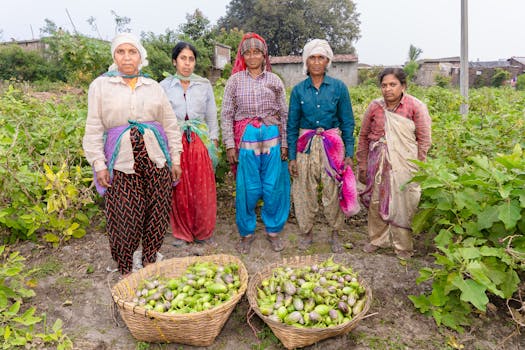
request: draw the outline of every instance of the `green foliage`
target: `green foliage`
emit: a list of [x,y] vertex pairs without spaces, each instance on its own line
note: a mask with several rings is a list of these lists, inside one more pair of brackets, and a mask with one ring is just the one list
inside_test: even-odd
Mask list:
[[366,68],[359,68],[358,71],[358,80],[359,84],[366,85],[370,85],[376,87],[378,86],[378,78],[384,67],[380,66],[372,66],[374,67]]
[[4,246],[0,246],[0,344],[3,349],[21,348],[30,349],[35,349],[53,345],[58,349],[71,349],[73,345],[70,339],[62,333],[62,321],[58,318],[50,329],[47,325],[45,314],[35,316],[36,308],[29,304],[30,298],[35,297],[35,292],[26,286],[35,283],[29,279],[34,270],[26,271],[24,263],[25,258],[17,252],[11,252]]
[[145,72],[151,75],[153,79],[160,81],[170,73],[173,72],[173,66],[171,56],[172,49],[178,41],[178,34],[171,30],[167,29],[164,34],[157,35],[152,32],[142,33],[141,38],[143,44],[148,53],[148,57],[149,65],[143,69]]
[[186,16],[187,22],[181,25],[178,32],[167,29],[165,33],[158,36],[151,32],[142,34],[142,38],[143,44],[148,52],[150,65],[143,70],[159,81],[170,74],[174,73],[174,68],[172,63],[171,54],[172,48],[180,41],[185,41],[191,43],[197,49],[198,55],[195,69],[195,73],[207,77],[211,70],[215,43],[221,43],[232,47],[232,56],[235,57],[236,49],[244,33],[238,29],[213,31],[209,26],[209,20],[197,9],[194,14]]
[[82,237],[85,233],[85,229],[89,224],[89,218],[94,212],[92,191],[89,187],[92,177],[90,169],[85,166],[81,144],[86,114],[85,97],[71,94],[63,96],[61,101],[42,101],[22,95],[21,91],[10,86],[0,97],[0,227],[4,233],[1,239],[10,242],[20,239],[37,239],[36,234],[41,232],[45,240],[55,245],[72,237]]
[[29,81],[44,80],[58,80],[62,79],[59,69],[44,58],[39,52],[33,51],[26,51],[17,45],[16,44],[0,45],[0,79],[7,80]]
[[434,78],[434,80],[437,86],[442,88],[446,88],[450,87],[451,82],[451,78],[440,74],[436,74]]
[[359,18],[354,2],[350,0],[329,0],[325,1],[309,0],[293,0],[284,2],[275,0],[252,0],[248,1],[232,0],[227,7],[227,14],[218,21],[218,27],[229,29],[239,28],[246,32],[255,32],[264,37],[268,45],[269,53],[276,56],[283,55],[293,55],[300,54],[306,42],[313,38],[323,38],[329,41],[335,53],[353,53],[354,49],[351,43],[359,38]]
[[423,188],[419,211],[414,218],[413,227],[415,233],[427,231],[435,235],[434,241],[437,251],[434,255],[436,268],[422,268],[418,282],[432,281],[432,292],[411,297],[412,302],[421,312],[434,318],[436,323],[460,331],[471,322],[471,312],[484,312],[490,297],[511,298],[518,288],[520,271],[525,270],[525,169],[525,158],[523,154],[525,127],[523,119],[525,95],[508,88],[470,90],[470,113],[466,119],[456,112],[461,101],[457,96],[457,91],[435,88],[425,89],[417,88],[412,92],[428,103],[433,120],[433,145],[430,159],[425,163],[417,162],[421,169],[414,179]]
[[[238,46],[242,39],[244,32],[238,28],[234,28],[227,30],[224,28],[220,28],[215,34],[215,41],[219,43],[225,44],[231,48],[230,53],[231,57],[230,57],[232,64],[235,60]],[[230,77],[230,74],[227,74],[226,77]]]
[[191,40],[196,41],[200,38],[209,34],[211,30],[210,29],[210,22],[203,14],[199,9],[196,9],[194,13],[186,15],[186,23],[180,24],[179,31],[185,35]]
[[74,84],[87,85],[95,78],[105,72],[112,62],[109,43],[101,40],[91,38],[81,35],[73,35],[63,31],[56,31],[52,36],[42,39],[49,47],[47,51],[50,57],[51,62],[65,75],[65,80],[69,83]]
[[508,81],[511,75],[510,72],[500,68],[496,68],[494,73],[491,79],[491,86],[495,87],[499,87],[503,85],[506,81]]
[[409,81],[413,81],[415,78],[417,74],[417,72],[419,68],[419,64],[415,61],[409,61],[409,62],[405,64],[403,68],[404,70],[407,74],[407,80]]
[[517,290],[520,282],[518,271],[525,271],[525,238],[523,234],[525,226],[525,158],[520,146],[516,145],[512,153],[505,155],[499,155],[492,159],[478,155],[472,157],[462,166],[451,170],[446,159],[433,159],[426,164],[420,163],[421,171],[413,180],[421,184],[423,198],[419,212],[414,219],[413,228],[416,233],[426,230],[437,234],[434,241],[438,250],[434,255],[437,268],[423,268],[417,283],[432,280],[432,291],[429,295],[412,296],[411,300],[422,313],[433,316],[438,325],[442,324],[462,332],[462,326],[470,324],[469,315],[474,308],[485,313],[490,294],[508,300]]
[[417,60],[423,51],[421,48],[418,48],[411,44],[409,48],[408,57],[409,61],[417,61]]
[[411,44],[409,48],[408,57],[409,60],[407,64],[405,64],[404,68],[403,68],[407,75],[408,82],[409,81],[414,81],[417,75],[418,70],[420,65],[416,62],[420,55],[423,51],[422,49],[418,48]]
[[517,77],[516,85],[516,89],[521,91],[525,91],[525,74],[522,74]]

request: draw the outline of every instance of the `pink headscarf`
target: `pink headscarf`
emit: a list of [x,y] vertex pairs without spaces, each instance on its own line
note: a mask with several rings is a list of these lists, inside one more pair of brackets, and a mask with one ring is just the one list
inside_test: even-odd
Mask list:
[[246,70],[246,65],[244,59],[242,55],[243,45],[244,42],[251,39],[255,40],[259,40],[263,45],[264,50],[263,51],[265,58],[265,65],[264,69],[269,72],[271,72],[271,67],[268,52],[267,45],[265,41],[262,37],[255,33],[249,32],[244,35],[238,47],[236,58],[232,70],[232,75],[240,71]]

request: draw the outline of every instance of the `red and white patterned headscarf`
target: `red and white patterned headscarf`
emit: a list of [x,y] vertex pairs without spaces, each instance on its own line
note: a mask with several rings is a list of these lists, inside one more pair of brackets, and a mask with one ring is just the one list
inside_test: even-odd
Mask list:
[[268,52],[267,45],[265,41],[262,37],[255,33],[249,32],[244,35],[240,43],[238,48],[236,57],[232,71],[232,75],[240,71],[246,70],[246,65],[244,60],[243,53],[253,48],[261,50],[263,52],[265,59],[265,63],[262,69],[271,72],[271,67]]

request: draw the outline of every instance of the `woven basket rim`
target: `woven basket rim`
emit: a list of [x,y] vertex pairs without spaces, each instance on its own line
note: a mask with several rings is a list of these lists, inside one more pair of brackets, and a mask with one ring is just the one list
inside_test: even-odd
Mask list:
[[[111,288],[111,292],[113,300],[122,311],[130,312],[152,318],[169,321],[180,321],[187,320],[191,318],[204,318],[208,315],[210,318],[214,315],[225,310],[229,309],[239,301],[246,292],[248,284],[248,272],[243,262],[236,256],[225,254],[212,254],[214,255],[199,256],[177,257],[168,259],[149,265],[142,269],[121,280]],[[219,260],[226,260],[237,263],[239,268],[239,276],[241,284],[236,294],[223,303],[210,309],[197,312],[176,314],[163,313],[152,310],[148,310],[119,295],[118,290],[124,286],[131,291],[135,291],[139,283],[137,283],[133,286],[132,282],[137,282],[149,277],[157,275],[150,272],[157,272],[166,266],[184,262],[186,267],[197,261],[210,261],[214,262]],[[179,277],[175,273],[169,277]]]
[[[289,258],[285,258],[280,261],[271,264],[254,274],[250,279],[246,293],[249,303],[251,309],[268,325],[283,344],[288,348],[303,347],[324,339],[346,333],[350,331],[364,318],[370,307],[373,299],[372,291],[367,282],[358,275],[358,280],[365,288],[366,301],[361,312],[356,315],[348,322],[339,325],[322,328],[308,327],[310,328],[300,328],[280,322],[275,321],[264,315],[260,312],[257,302],[257,288],[265,277],[269,276],[274,268],[286,266],[294,267],[303,266],[309,263],[314,263],[324,261],[326,257],[319,255],[309,255],[305,256],[297,256]],[[300,335],[304,340],[294,339],[293,335]],[[275,333],[276,330],[287,335],[285,336]]]

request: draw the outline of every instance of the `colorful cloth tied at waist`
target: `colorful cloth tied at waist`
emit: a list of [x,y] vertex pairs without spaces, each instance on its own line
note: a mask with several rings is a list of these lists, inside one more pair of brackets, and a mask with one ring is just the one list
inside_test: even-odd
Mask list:
[[[146,122],[142,123],[132,120],[128,120],[129,125],[124,125],[112,128],[106,131],[104,135],[105,142],[104,143],[104,148],[105,158],[108,159],[108,170],[110,174],[110,182],[113,177],[113,169],[115,162],[120,150],[120,145],[122,137],[127,131],[134,127],[137,128],[141,135],[144,135],[145,130],[148,129],[152,131],[155,136],[170,168],[172,167],[171,158],[168,149],[168,142],[167,137],[160,123],[156,122]],[[96,177],[96,173],[93,168],[94,176],[94,180],[97,191],[100,195],[104,195],[106,189],[99,184]]]
[[298,138],[297,145],[297,151],[303,153],[309,153],[310,148],[313,138],[317,136],[322,138],[324,153],[325,172],[338,183],[340,190],[340,206],[343,212],[347,216],[351,216],[356,214],[360,211],[360,206],[358,201],[357,186],[354,174],[351,167],[345,167],[344,160],[345,151],[344,144],[340,135],[339,129],[335,128],[327,130],[320,128],[307,130]]
[[[252,118],[246,118],[238,121],[234,121],[234,137],[235,147],[238,152],[241,146],[241,141],[247,126],[251,125],[259,129],[263,124],[268,126],[271,125],[276,125],[276,117],[268,117],[264,118],[258,117],[254,117]],[[236,175],[237,165],[232,163],[231,168],[234,175]],[[280,139],[276,139],[275,144],[279,143]],[[262,150],[263,147],[258,147]]]
[[214,169],[216,169],[219,160],[218,155],[218,149],[212,141],[209,136],[209,130],[207,124],[203,121],[199,119],[191,119],[183,121],[181,128],[188,142],[191,143],[191,136],[192,132],[196,134],[201,140],[206,147]]

